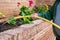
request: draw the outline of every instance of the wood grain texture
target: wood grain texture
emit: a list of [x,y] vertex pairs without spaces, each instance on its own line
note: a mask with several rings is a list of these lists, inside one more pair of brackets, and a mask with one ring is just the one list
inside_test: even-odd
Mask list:
[[[15,40],[54,40],[55,38],[54,33],[53,35],[52,25],[51,24],[40,20],[39,22],[39,20],[33,22],[35,23],[33,24],[28,24],[22,25],[17,28],[8,30],[0,33],[0,40],[4,39],[8,40],[6,39]],[[37,25],[37,21],[38,21],[38,23]]]
[[[10,17],[13,15],[17,15],[16,16],[19,14],[19,10],[21,9],[18,9],[21,8],[24,4],[24,6],[29,7],[29,0],[0,0],[0,12],[4,13],[8,19]],[[21,3],[20,7],[19,8],[17,7],[17,2],[20,2]],[[35,0],[34,0],[34,4],[33,5],[30,9],[32,9],[32,8],[35,4]]]
[[42,5],[48,4],[49,5],[53,5],[55,1],[56,0],[36,0],[36,4],[37,6]]

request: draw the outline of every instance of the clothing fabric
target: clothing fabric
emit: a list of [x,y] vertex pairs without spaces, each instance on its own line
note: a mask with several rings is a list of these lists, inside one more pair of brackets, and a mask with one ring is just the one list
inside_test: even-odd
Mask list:
[[[60,2],[57,7],[56,14],[55,23],[60,26]],[[60,35],[60,30],[55,28],[56,33],[59,35]]]
[[56,40],[60,40],[60,39],[56,37]]

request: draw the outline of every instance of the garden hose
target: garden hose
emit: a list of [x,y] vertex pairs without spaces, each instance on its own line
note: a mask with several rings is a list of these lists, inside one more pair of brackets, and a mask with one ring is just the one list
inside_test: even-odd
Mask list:
[[[37,16],[34,18],[37,18],[41,20],[43,20],[53,25],[54,25],[54,27],[58,28],[60,31],[60,26],[54,23],[53,22],[41,17]],[[18,16],[14,18],[15,20],[21,18],[32,17],[30,16]]]

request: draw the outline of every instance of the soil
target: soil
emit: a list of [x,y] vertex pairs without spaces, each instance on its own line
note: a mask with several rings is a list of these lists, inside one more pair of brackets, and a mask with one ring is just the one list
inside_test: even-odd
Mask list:
[[[21,25],[21,23],[20,25],[18,20],[17,20],[15,25],[11,25],[7,23],[3,22],[0,23],[0,32],[7,31],[5,30],[13,29]],[[4,25],[4,23],[5,23],[5,24]]]

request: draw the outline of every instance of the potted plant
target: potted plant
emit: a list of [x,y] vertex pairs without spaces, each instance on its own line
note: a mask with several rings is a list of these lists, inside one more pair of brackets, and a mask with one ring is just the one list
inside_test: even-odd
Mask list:
[[[15,20],[14,18],[17,16],[13,16],[9,19],[5,19],[7,20],[5,21],[1,23],[0,22],[0,27],[1,27],[0,31],[3,31],[7,29],[14,28],[17,26],[19,26],[23,24],[29,23],[33,23],[31,22],[35,19],[29,18],[31,17],[27,18],[23,18]],[[19,8],[20,9],[19,16],[26,16],[30,15],[34,13],[34,11],[29,9],[31,7],[29,7],[21,6],[23,7]],[[31,4],[32,1],[29,1],[29,5],[31,6],[32,2]],[[20,6],[20,2],[16,3],[19,4],[17,6],[19,7]]]
[[[23,24],[27,24],[32,23],[33,19],[34,21],[35,19],[30,17],[26,18],[19,18],[15,20],[14,18],[17,16],[13,16],[9,19],[5,19],[7,20],[1,23],[0,24],[0,33],[1,31],[5,31],[5,30],[17,27]],[[18,9],[20,9],[19,16],[29,16],[34,13],[34,12],[36,8],[38,14],[39,13],[43,13],[47,11],[48,9],[49,8],[46,9],[47,6],[39,6],[34,9],[34,10],[32,10],[28,9],[32,6],[33,2],[33,1],[30,0],[29,3],[29,7],[23,6],[20,8]],[[20,6],[20,2],[16,3],[19,4],[17,6],[19,7]],[[2,16],[5,17],[3,14],[0,14],[1,18]]]

